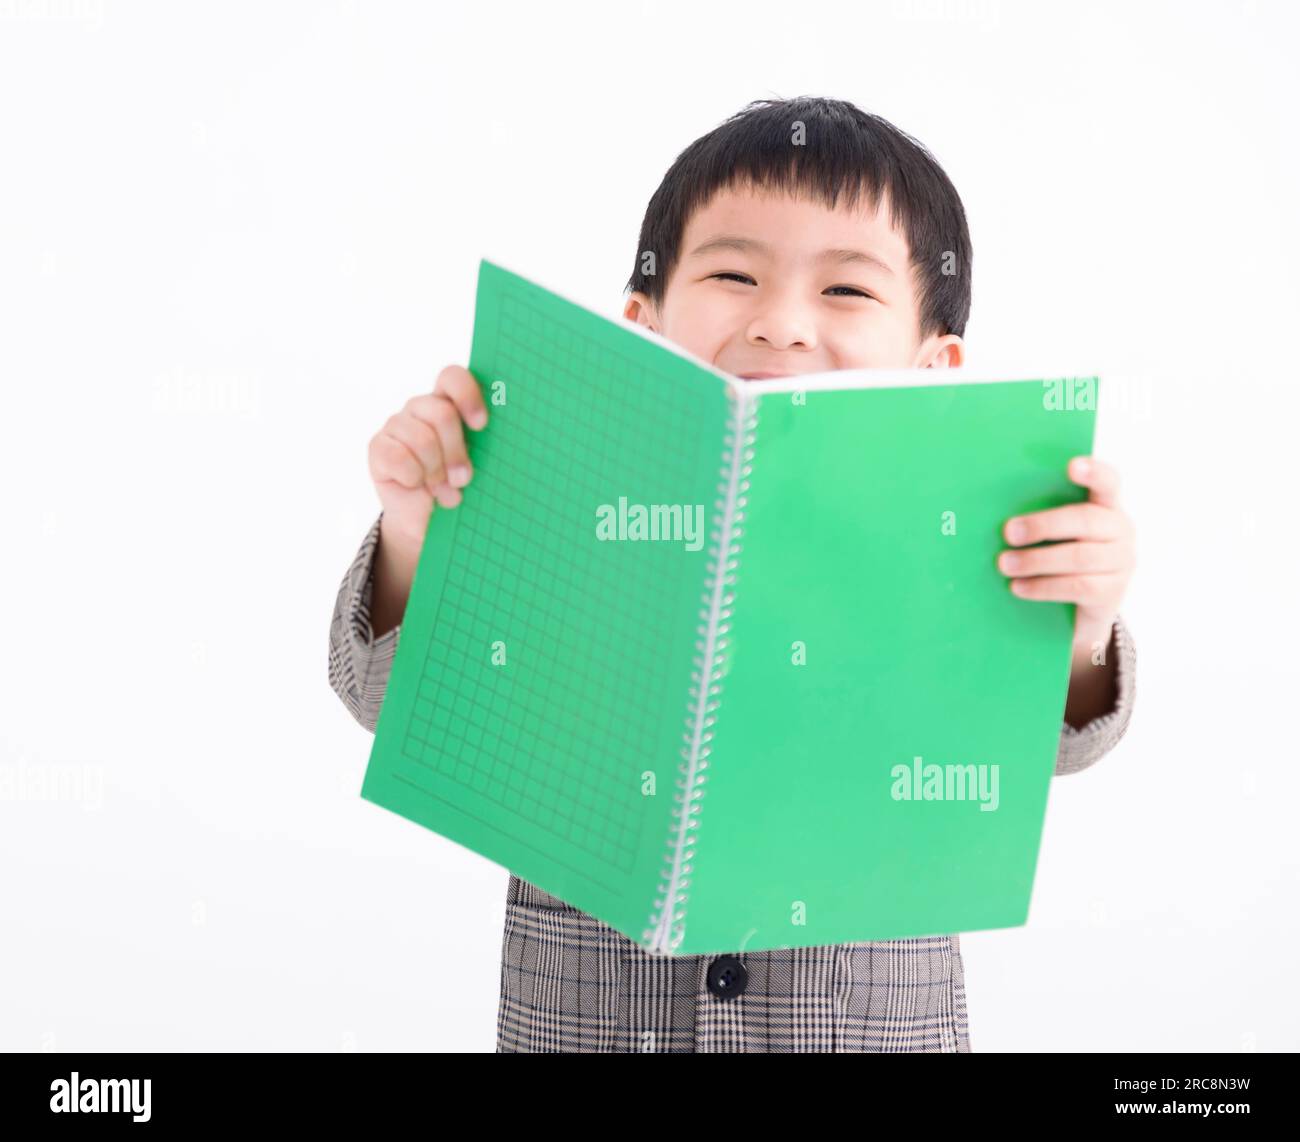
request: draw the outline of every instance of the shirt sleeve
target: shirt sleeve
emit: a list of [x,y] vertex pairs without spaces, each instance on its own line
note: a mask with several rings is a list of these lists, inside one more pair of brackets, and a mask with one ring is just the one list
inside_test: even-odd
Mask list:
[[329,654],[329,683],[350,713],[367,730],[374,733],[400,635],[400,624],[376,640],[370,620],[375,555],[379,544],[381,512],[365,537],[339,588],[330,627]]
[[1106,653],[1116,655],[1116,699],[1112,709],[1077,729],[1063,721],[1055,775],[1075,773],[1092,765],[1116,746],[1127,730],[1131,718],[1135,697],[1135,676],[1136,652],[1133,637],[1121,617],[1117,616],[1112,628],[1111,642]]

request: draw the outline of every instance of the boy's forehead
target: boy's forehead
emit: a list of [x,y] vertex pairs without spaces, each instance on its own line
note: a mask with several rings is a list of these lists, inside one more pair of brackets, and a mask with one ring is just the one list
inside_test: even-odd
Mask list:
[[690,258],[703,245],[715,250],[729,247],[718,239],[736,238],[762,244],[783,260],[809,260],[829,250],[857,250],[884,262],[897,274],[907,267],[910,252],[906,238],[892,223],[888,198],[883,192],[874,206],[864,194],[850,207],[842,197],[834,208],[808,194],[724,186],[688,219],[681,245],[682,259]]

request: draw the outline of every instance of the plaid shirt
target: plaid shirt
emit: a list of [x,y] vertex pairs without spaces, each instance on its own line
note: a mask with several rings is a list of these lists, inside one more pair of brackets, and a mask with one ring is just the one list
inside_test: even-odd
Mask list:
[[[962,958],[957,934],[721,955],[671,957],[650,952],[599,920],[511,874],[508,884],[498,1020],[497,1052],[970,1052]],[[381,515],[371,527],[339,588],[330,630],[329,683],[360,725],[374,733],[401,627],[374,639],[369,614]],[[1109,652],[1118,655],[1116,707],[1079,730],[1063,723],[1055,774],[1073,773],[1092,765],[1116,745],[1127,729],[1135,697],[1135,646],[1126,625],[1117,618]]]

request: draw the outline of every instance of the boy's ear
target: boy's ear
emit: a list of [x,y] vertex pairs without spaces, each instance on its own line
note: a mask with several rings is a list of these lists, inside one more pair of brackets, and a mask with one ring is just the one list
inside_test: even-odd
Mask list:
[[964,363],[964,342],[960,336],[952,334],[942,336],[932,335],[923,342],[918,350],[913,367],[922,368],[958,368]]
[[634,291],[629,297],[625,305],[624,317],[634,323],[649,327],[653,332],[659,332],[658,323],[658,318],[653,302],[642,291]]

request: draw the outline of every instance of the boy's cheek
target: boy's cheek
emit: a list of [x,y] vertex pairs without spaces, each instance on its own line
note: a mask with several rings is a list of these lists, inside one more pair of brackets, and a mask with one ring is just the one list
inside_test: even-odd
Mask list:
[[665,309],[662,333],[665,338],[698,357],[711,363],[716,360],[734,330],[739,329],[739,339],[743,342],[745,325],[741,316],[725,312],[725,308],[710,303],[704,299],[698,299],[698,304],[684,304]]

